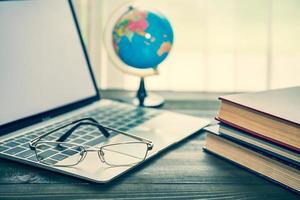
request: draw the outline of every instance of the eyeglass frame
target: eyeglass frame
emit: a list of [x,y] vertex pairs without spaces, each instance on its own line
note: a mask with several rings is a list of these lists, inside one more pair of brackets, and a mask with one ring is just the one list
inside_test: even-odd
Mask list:
[[[97,151],[100,161],[105,163],[113,167],[118,166],[126,166],[136,164],[141,162],[145,160],[149,151],[152,150],[154,145],[152,141],[146,139],[135,135],[130,134],[130,133],[112,128],[101,124],[94,119],[89,117],[90,118],[84,118],[68,123],[48,132],[41,135],[33,139],[29,143],[29,149],[34,150],[38,161],[44,164],[48,165],[50,164],[45,163],[38,158],[36,147],[39,141],[45,137],[51,134],[67,127],[73,125],[69,130],[64,133],[55,141],[42,141],[45,143],[52,143],[65,144],[74,145],[81,148],[80,154],[82,152],[84,153],[78,162],[74,164],[70,165],[57,165],[53,164],[52,166],[61,167],[69,167],[77,165],[84,160],[88,152],[93,152]],[[100,133],[101,133],[107,138],[111,135],[107,130],[113,131],[135,139],[141,142],[125,142],[115,143],[104,145],[100,147],[96,147],[80,145],[68,142],[62,142],[66,139],[78,128],[84,125],[89,125],[97,127]],[[109,146],[125,144],[132,144],[135,143],[143,143],[147,145],[147,150],[145,155],[143,159],[139,162],[134,163],[125,165],[114,165],[105,161],[104,156],[102,149],[105,147]],[[89,122],[81,122],[83,121],[91,121]]]

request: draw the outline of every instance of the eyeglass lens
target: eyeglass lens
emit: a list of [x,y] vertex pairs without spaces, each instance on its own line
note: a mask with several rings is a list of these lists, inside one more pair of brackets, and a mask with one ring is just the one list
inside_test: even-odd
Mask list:
[[82,158],[84,154],[83,149],[84,151],[84,148],[80,146],[72,144],[67,143],[51,142],[38,142],[36,146],[36,151],[37,159],[41,162],[48,165],[49,165],[70,166],[78,164]]
[[102,152],[98,152],[101,153],[103,158],[107,164],[115,166],[130,165],[138,163],[144,160],[147,154],[147,144],[142,142],[127,142],[129,143],[124,143],[108,145],[101,148]]
[[[48,165],[59,166],[73,166],[77,164],[82,160],[85,155],[84,147],[73,144],[57,142],[47,142],[39,141],[36,146],[36,151],[37,159],[41,162]],[[123,143],[107,145],[102,147],[98,152],[98,156],[107,164],[113,166],[132,165],[140,162],[144,160],[147,154],[147,144],[140,142],[130,142],[126,143]]]

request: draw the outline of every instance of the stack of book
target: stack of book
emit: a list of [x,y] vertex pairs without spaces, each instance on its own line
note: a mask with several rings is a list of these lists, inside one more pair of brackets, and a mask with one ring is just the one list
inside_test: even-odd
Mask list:
[[239,94],[220,97],[221,103],[220,109],[216,118],[220,123],[217,125],[206,128],[207,135],[204,150],[217,155],[243,167],[264,177],[300,193],[300,87],[282,89],[253,93]]

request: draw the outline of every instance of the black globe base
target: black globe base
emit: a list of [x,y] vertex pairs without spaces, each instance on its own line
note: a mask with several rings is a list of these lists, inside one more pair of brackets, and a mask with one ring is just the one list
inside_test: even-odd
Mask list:
[[144,78],[142,77],[140,81],[139,89],[138,90],[136,94],[136,99],[135,97],[132,101],[132,104],[136,105],[136,106],[153,108],[157,108],[161,107],[164,103],[165,101],[161,96],[151,93],[147,93],[146,89],[145,88]]
[[165,101],[161,96],[154,94],[150,93],[149,95],[144,98],[144,102],[141,104],[139,99],[138,98],[134,98],[132,101],[132,104],[136,106],[152,108],[157,108],[162,107],[165,102]]

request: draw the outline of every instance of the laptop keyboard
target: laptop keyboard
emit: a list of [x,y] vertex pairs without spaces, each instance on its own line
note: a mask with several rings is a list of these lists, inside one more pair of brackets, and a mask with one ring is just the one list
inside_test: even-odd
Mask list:
[[[82,118],[91,117],[98,121],[100,124],[122,131],[127,131],[149,120],[158,115],[161,111],[149,109],[143,109],[124,104],[114,103],[112,105],[99,108],[87,112],[67,119],[58,123],[50,125],[40,129],[29,132],[17,137],[0,142],[0,153],[16,157],[30,161],[37,162],[35,151],[29,148],[29,141],[45,133],[62,126],[63,125]],[[81,126],[67,138],[66,142],[72,143],[85,146],[95,146],[105,141],[105,137],[96,129],[90,126]],[[54,164],[63,159],[74,154],[74,152],[70,151],[59,153],[45,148],[42,152],[47,159]],[[51,134],[43,139],[49,141],[56,141],[69,127]],[[110,131],[110,137],[114,137],[117,133]]]

